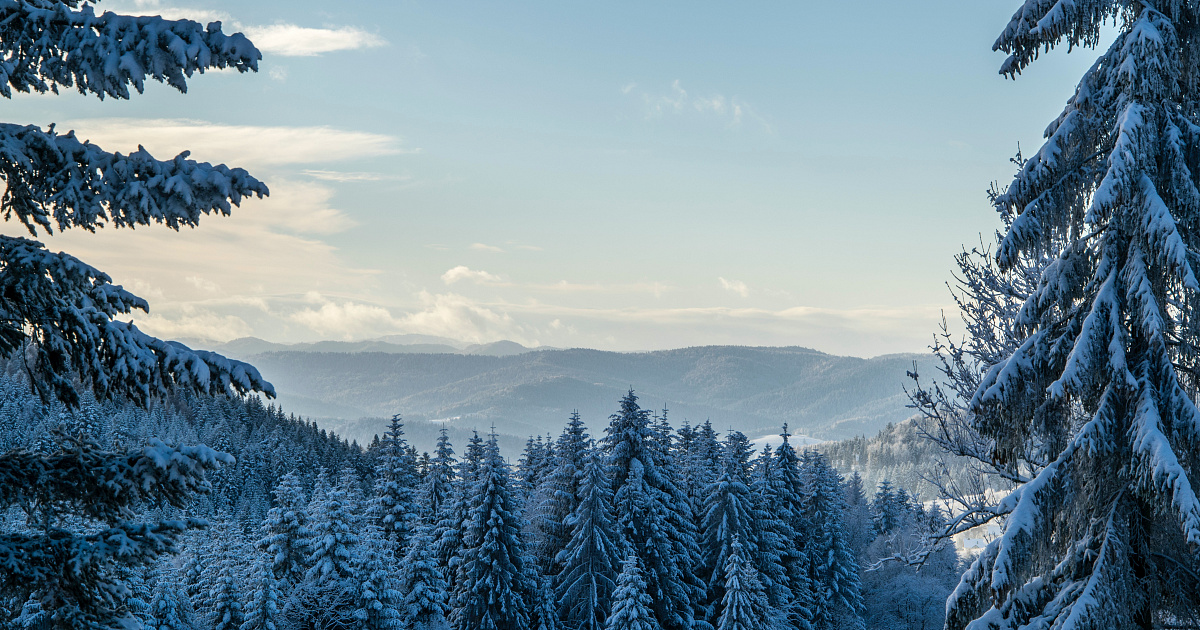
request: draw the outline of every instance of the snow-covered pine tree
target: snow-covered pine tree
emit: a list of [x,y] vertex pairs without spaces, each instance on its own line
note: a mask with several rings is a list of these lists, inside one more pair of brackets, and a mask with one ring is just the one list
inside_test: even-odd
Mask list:
[[844,528],[845,496],[840,477],[821,453],[805,450],[802,460],[805,485],[807,489],[802,505],[802,525],[799,530],[802,546],[809,563],[808,568],[814,594],[812,614],[812,626],[816,630],[863,628],[862,614],[863,606],[858,563],[848,544],[848,535]]
[[280,478],[279,483],[275,490],[275,506],[270,509],[262,526],[263,537],[256,544],[268,554],[271,569],[276,579],[290,587],[303,579],[307,568],[307,559],[311,551],[308,547],[313,533],[308,528],[307,502],[300,477],[296,471],[291,471]]
[[436,445],[434,456],[430,461],[420,491],[420,499],[417,506],[426,522],[436,524],[441,518],[447,503],[450,499],[455,478],[455,460],[453,447],[449,439],[447,428],[442,425]]
[[765,630],[774,626],[773,615],[768,606],[757,571],[747,557],[747,553],[739,539],[735,538],[730,546],[723,569],[724,583],[720,617],[716,626],[716,630]]
[[421,525],[415,531],[407,554],[404,558],[400,568],[399,590],[403,595],[403,604],[400,611],[403,627],[413,630],[449,630],[448,616],[449,612],[447,587],[441,569],[437,564],[433,546],[433,539],[429,525]]
[[1023,256],[1049,250],[1057,240],[1065,245],[1016,316],[1017,349],[990,367],[969,403],[978,432],[994,442],[994,458],[1030,478],[993,509],[1006,517],[1004,533],[977,558],[948,604],[948,628],[959,628],[986,617],[995,628],[1026,626],[1147,628],[1200,613],[1200,588],[1180,588],[1178,575],[1195,574],[1200,536],[1200,504],[1194,488],[1200,457],[1200,414],[1196,407],[1200,285],[1193,268],[1200,245],[1200,194],[1196,174],[1200,169],[1200,6],[1180,0],[1145,2],[1098,0],[1075,4],[1026,0],[993,46],[1009,54],[1000,72],[1015,77],[1045,49],[1055,45],[1096,45],[1106,19],[1116,21],[1117,38],[1083,77],[1061,115],[1046,128],[1044,146],[1023,165],[1008,189],[992,199],[997,209],[1013,218],[996,256],[1001,269],[1017,269]]
[[551,582],[551,578],[543,576],[538,576],[536,590],[534,594],[534,600],[531,612],[531,621],[530,626],[531,630],[560,630],[561,626],[558,614],[554,590]]
[[789,581],[785,560],[796,535],[776,511],[774,484],[776,477],[777,462],[768,443],[754,461],[752,467],[751,493],[753,512],[753,534],[756,544],[757,552],[751,560],[757,570],[769,605],[776,614],[789,610],[793,607],[806,604],[797,600],[797,596],[791,592],[788,586]]
[[416,484],[416,473],[414,463],[410,454],[399,414],[393,415],[381,443],[381,450],[375,472],[375,493],[370,512],[379,525],[385,538],[393,544],[396,553],[400,553],[406,548],[415,511],[413,500],[413,489]]
[[438,523],[434,534],[439,565],[444,567],[449,590],[454,593],[457,589],[458,569],[461,564],[465,523],[470,511],[470,503],[474,486],[477,480],[484,452],[483,440],[474,431],[458,468],[457,482],[452,491],[451,498]]
[[181,601],[181,588],[177,580],[170,576],[166,576],[156,585],[150,607],[150,614],[152,621],[149,625],[150,630],[191,630],[186,607],[186,602]]
[[817,587],[810,574],[811,563],[805,550],[807,522],[805,516],[806,497],[811,493],[800,465],[800,459],[790,443],[790,434],[785,423],[781,434],[782,442],[772,459],[762,464],[769,466],[764,470],[763,493],[782,538],[779,559],[783,569],[781,582],[790,598],[785,610],[790,626],[801,630],[810,630],[817,605]]
[[281,594],[279,588],[280,581],[276,576],[272,562],[267,557],[260,568],[257,585],[250,595],[244,622],[240,625],[240,630],[279,630],[281,622],[281,610],[280,606]]
[[[43,527],[34,533],[0,533],[0,595],[22,601],[32,592],[58,627],[116,623],[115,607],[125,592],[113,580],[116,564],[143,565],[172,550],[188,522],[132,523],[128,505],[146,500],[180,505],[205,486],[204,473],[222,459],[203,447],[176,449],[159,443],[125,454],[82,442],[60,454],[37,455],[23,451],[0,454],[0,510],[17,504],[53,506],[102,523],[103,530],[84,535]],[[0,237],[0,356],[21,354],[30,385],[43,400],[79,405],[81,387],[99,399],[126,397],[142,404],[176,390],[210,393],[274,392],[252,366],[150,337],[121,318],[149,304],[113,283],[108,275],[65,253],[54,253],[30,238]],[[162,224],[175,229],[196,225],[203,214],[226,214],[246,196],[267,194],[267,187],[242,170],[191,161],[186,152],[170,160],[157,160],[143,149],[127,155],[109,152],[54,129],[0,123],[0,173],[5,191],[0,210],[30,232]],[[0,94],[9,99],[14,91],[43,93],[69,87],[98,97],[129,98],[131,87],[141,93],[147,78],[185,90],[188,78],[210,67],[254,71],[261,55],[242,34],[225,35],[217,22],[204,27],[194,21],[95,13],[88,3],[68,2],[9,2],[0,8],[0,39],[6,66]]]
[[609,614],[611,598],[620,572],[618,562],[625,550],[611,512],[613,497],[603,458],[597,450],[593,449],[588,455],[580,474],[577,508],[564,524],[572,533],[572,538],[555,561],[562,570],[554,577],[559,606],[559,614],[567,630],[601,630]]
[[[316,496],[319,486],[314,492],[314,506],[310,504],[312,537],[307,545],[309,551],[305,581],[321,586],[328,582],[348,579],[354,575],[353,564],[354,548],[360,540],[356,532],[359,520],[353,498],[357,493],[358,479],[352,468],[345,468],[337,484]],[[327,475],[323,469],[318,477]]]
[[470,495],[468,514],[463,527],[463,545],[455,590],[454,626],[459,630],[528,630],[530,607],[534,600],[536,584],[530,583],[524,562],[525,550],[521,535],[522,526],[519,507],[514,499],[509,468],[501,456],[495,434],[487,440],[476,481]]
[[239,630],[245,619],[241,600],[242,594],[233,557],[230,553],[225,553],[221,559],[222,564],[218,576],[211,588],[210,595],[212,606],[208,616],[208,626],[214,630]]
[[579,414],[576,410],[571,416],[553,451],[554,468],[543,480],[531,499],[536,502],[530,525],[533,532],[532,552],[544,575],[554,575],[560,568],[554,561],[571,540],[572,532],[566,521],[576,509],[585,458],[589,449],[589,438]]
[[722,470],[716,480],[708,486],[701,529],[703,533],[702,550],[704,558],[704,577],[708,590],[708,601],[710,608],[723,600],[729,554],[736,541],[743,549],[743,558],[754,558],[757,553],[753,498],[749,485],[749,455],[748,442],[740,432],[730,432],[721,451]]
[[652,598],[647,592],[647,585],[642,576],[637,555],[631,553],[624,561],[613,598],[611,611],[605,625],[605,630],[662,630],[651,608]]
[[696,548],[693,531],[688,529],[691,513],[686,497],[675,485],[668,472],[659,468],[662,461],[650,422],[650,412],[639,407],[635,393],[631,389],[621,401],[620,411],[611,416],[604,443],[609,455],[609,465],[614,491],[614,511],[619,531],[632,552],[638,555],[640,565],[645,565],[645,579],[656,619],[667,630],[690,630],[694,619],[692,603],[700,601],[705,593],[693,574],[692,558]]
[[355,618],[359,621],[360,630],[397,630],[404,627],[401,618],[402,598],[392,566],[396,560],[390,549],[391,543],[385,539],[382,530],[372,524],[367,529],[357,555],[355,572],[358,577],[356,584]]
[[871,504],[871,510],[877,533],[884,534],[893,530],[899,525],[904,513],[904,509],[906,501],[902,501],[893,489],[890,481],[885,479],[880,484]]

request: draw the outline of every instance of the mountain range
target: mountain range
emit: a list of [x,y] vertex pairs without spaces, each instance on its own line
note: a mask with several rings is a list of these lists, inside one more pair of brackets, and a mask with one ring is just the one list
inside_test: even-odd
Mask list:
[[529,349],[510,341],[469,347],[442,339],[404,336],[366,341],[283,345],[250,338],[206,347],[255,364],[276,387],[283,408],[315,419],[344,436],[362,442],[381,431],[383,419],[399,412],[408,423],[448,422],[454,433],[472,429],[522,436],[560,432],[569,414],[577,409],[596,436],[629,388],[635,390],[643,407],[669,411],[672,424],[712,422],[717,430],[738,429],[752,438],[778,433],[786,422],[792,432],[826,440],[874,434],[890,422],[899,422],[911,416],[903,390],[908,369],[929,370],[927,355],[897,354],[866,359],[836,356],[801,347],[708,346],[649,352],[623,353],[584,349]]

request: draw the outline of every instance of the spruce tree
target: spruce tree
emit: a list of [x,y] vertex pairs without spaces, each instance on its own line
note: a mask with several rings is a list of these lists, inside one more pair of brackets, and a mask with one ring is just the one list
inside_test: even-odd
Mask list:
[[397,552],[406,548],[415,511],[413,500],[413,489],[416,484],[416,473],[414,463],[408,451],[407,441],[404,437],[403,426],[399,415],[394,415],[390,421],[389,428],[381,442],[379,461],[375,471],[375,496],[371,508],[371,514],[377,521],[386,539],[390,541]]
[[154,595],[150,605],[150,614],[152,621],[149,625],[150,630],[190,630],[191,625],[189,621],[185,602],[180,601],[181,590],[178,582],[170,576],[160,580],[154,591]]
[[240,630],[241,626],[244,621],[244,614],[241,599],[242,595],[241,589],[232,557],[227,552],[224,556],[220,572],[210,591],[210,598],[213,603],[208,615],[208,626],[216,630]]
[[[357,507],[353,501],[357,488],[358,479],[352,469],[346,468],[335,486],[329,488],[313,498],[311,530],[313,534],[307,546],[309,551],[305,580],[317,585],[323,585],[328,582],[347,579],[354,575],[353,559],[355,546],[360,542],[356,531],[359,520],[356,514]],[[323,469],[318,477],[327,476]]]
[[[57,627],[105,626],[133,621],[119,610],[123,593],[118,568],[148,565],[173,550],[191,521],[134,522],[131,506],[158,501],[181,507],[207,486],[206,473],[227,459],[204,447],[169,447],[159,441],[129,452],[109,451],[84,431],[51,452],[12,451],[0,454],[0,509],[39,506],[28,518],[32,531],[0,532],[0,597],[24,602],[32,593]],[[115,284],[107,274],[66,253],[50,251],[31,238],[0,236],[0,358],[19,357],[31,388],[41,400],[77,408],[87,392],[98,401],[123,397],[143,406],[172,393],[237,394],[260,391],[273,396],[273,389],[250,365],[148,336],[127,319],[134,311],[148,311],[149,303]],[[267,195],[267,187],[244,171],[190,160],[187,153],[161,161],[143,149],[127,154],[107,152],[67,131],[0,123],[0,177],[5,185],[0,214],[21,224],[33,237],[55,231],[131,228],[159,223],[173,229],[196,226],[204,214],[227,214],[246,197]],[[205,27],[193,21],[96,13],[90,4],[69,1],[9,2],[0,8],[0,36],[5,68],[0,94],[56,92],[69,88],[102,98],[125,99],[151,79],[185,92],[189,78],[208,69],[256,70],[260,53],[242,34],[226,35],[217,21]],[[49,525],[70,514],[97,525],[82,533]]]
[[258,546],[268,554],[271,569],[276,579],[289,586],[297,584],[303,579],[307,566],[307,560],[311,551],[308,546],[313,535],[308,526],[309,517],[301,479],[295,470],[282,476],[274,493],[276,498],[275,506],[270,509],[262,526],[263,537],[258,541]]
[[463,545],[455,590],[454,626],[459,630],[529,630],[529,608],[534,600],[535,583],[531,583],[525,565],[525,550],[521,535],[522,525],[518,505],[514,499],[509,468],[500,455],[496,437],[493,433],[486,444],[476,480],[471,490],[468,513],[463,528]]
[[357,556],[355,612],[354,616],[359,622],[360,630],[396,630],[405,627],[402,622],[402,595],[398,589],[399,585],[392,567],[395,561],[390,548],[390,543],[383,538],[383,531],[372,525],[365,534]]
[[721,614],[715,630],[758,630],[772,627],[773,623],[764,592],[758,577],[758,572],[746,556],[746,552],[739,539],[735,539],[731,545],[723,570],[724,578],[724,591],[721,603]]
[[[703,546],[705,574],[707,585],[709,602],[716,603],[722,600],[729,554],[735,541],[746,541],[750,548],[743,557],[754,557],[757,552],[753,498],[748,481],[749,452],[744,436],[739,440],[740,433],[731,432],[722,451],[722,463],[720,476],[706,488],[705,516],[701,528],[704,533]],[[746,544],[737,542],[745,548]]]
[[600,630],[609,614],[610,604],[619,571],[618,563],[624,548],[614,521],[612,511],[613,494],[601,455],[594,450],[588,456],[581,474],[577,508],[563,524],[573,533],[571,539],[555,561],[562,569],[555,577],[555,586],[559,604],[559,613],[566,630]]
[[650,607],[653,599],[647,593],[647,584],[642,576],[637,555],[632,553],[624,561],[613,598],[612,608],[605,626],[605,630],[661,630],[661,627]]
[[259,571],[258,582],[255,589],[250,596],[244,622],[240,625],[240,630],[280,630],[281,618],[279,580],[276,576],[271,562],[267,561],[262,563]]
[[700,600],[705,593],[692,572],[697,549],[690,520],[692,514],[686,496],[678,489],[669,473],[660,467],[665,458],[659,451],[655,433],[650,426],[650,413],[637,405],[637,397],[631,389],[622,400],[620,412],[612,415],[605,440],[614,491],[614,508],[619,532],[645,568],[645,579],[656,619],[667,630],[690,630],[694,617],[692,602]]
[[421,489],[420,498],[417,506],[427,522],[435,524],[440,520],[452,493],[455,476],[455,460],[453,447],[449,439],[446,427],[442,425],[436,445],[434,456],[430,461]]
[[1012,324],[1016,347],[989,367],[970,400],[973,425],[988,443],[998,468],[1026,481],[992,510],[1005,518],[1004,531],[977,559],[948,603],[948,628],[962,628],[980,618],[997,619],[996,628],[1031,624],[1147,628],[1200,614],[1200,588],[1179,588],[1180,571],[1195,574],[1200,533],[1200,502],[1196,494],[1200,413],[1196,406],[1200,285],[1193,268],[1200,245],[1200,151],[1200,7],[1181,0],[1146,2],[1099,0],[1073,4],[1026,0],[992,47],[1010,54],[1000,72],[1015,78],[1044,50],[1058,44],[1095,46],[1107,20],[1116,22],[1116,39],[1085,74],[1063,112],[1046,128],[1044,145],[1024,163],[1006,190],[993,196],[994,206],[1011,221],[996,256],[1001,271],[1019,273],[1026,259],[1053,255]]
[[566,428],[559,438],[552,458],[556,466],[543,480],[531,499],[537,503],[530,523],[534,533],[533,556],[539,560],[542,573],[549,575],[556,574],[560,567],[554,563],[560,551],[566,547],[572,536],[571,528],[565,523],[576,509],[584,464],[584,459],[587,455],[589,438],[578,412],[573,412]]
[[403,604],[400,610],[403,627],[413,630],[449,630],[448,618],[449,614],[447,586],[441,569],[437,564],[433,548],[433,541],[429,526],[421,525],[414,533],[409,550],[400,565],[399,589],[403,596]]
[[800,538],[807,558],[809,575],[815,595],[812,612],[812,625],[815,630],[828,630],[850,628],[863,628],[862,614],[863,606],[858,563],[848,544],[848,535],[844,527],[845,496],[840,478],[821,453],[805,451],[802,463],[807,490],[802,507]]

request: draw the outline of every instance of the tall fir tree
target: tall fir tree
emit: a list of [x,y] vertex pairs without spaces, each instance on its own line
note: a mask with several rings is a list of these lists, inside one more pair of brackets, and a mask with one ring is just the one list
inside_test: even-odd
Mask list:
[[719,621],[716,626],[716,630],[764,630],[775,625],[757,571],[754,567],[739,539],[735,539],[731,545],[723,568],[724,584]]
[[420,499],[417,506],[426,521],[435,525],[443,515],[451,496],[456,475],[455,470],[456,461],[452,444],[448,436],[447,427],[441,426],[433,458],[431,459],[420,490]]
[[858,562],[848,544],[848,536],[844,526],[845,498],[843,486],[837,472],[820,453],[810,450],[804,452],[802,462],[806,491],[802,508],[800,537],[808,562],[809,575],[815,595],[812,612],[812,625],[815,630],[863,628],[862,614],[863,606]]
[[416,510],[413,501],[413,490],[416,484],[415,463],[412,458],[404,435],[403,424],[399,415],[393,415],[383,439],[375,472],[375,496],[371,504],[370,513],[380,527],[385,538],[393,544],[394,550],[398,553],[406,548]]
[[691,521],[692,514],[686,496],[678,489],[668,471],[663,470],[664,454],[659,452],[656,436],[650,425],[650,412],[639,407],[635,393],[631,389],[620,403],[620,410],[611,416],[605,440],[614,491],[614,507],[619,533],[645,569],[645,579],[656,619],[665,630],[690,630],[695,617],[692,603],[702,599],[705,591],[693,573],[693,564],[698,552]]
[[391,541],[386,540],[380,528],[370,524],[366,530],[356,556],[354,618],[358,621],[360,630],[398,630],[405,627],[402,621],[403,598],[393,566],[396,560],[391,549]]
[[188,613],[189,604],[185,600],[181,601],[181,591],[180,584],[169,574],[159,581],[154,590],[154,594],[150,607],[150,614],[152,621],[149,625],[150,630],[190,630],[192,626]]
[[471,490],[468,513],[463,528],[463,545],[455,590],[454,626],[459,630],[529,630],[529,609],[534,600],[536,583],[531,583],[525,564],[525,550],[521,535],[522,526],[519,507],[515,500],[509,468],[501,456],[495,434],[491,434],[486,444],[476,480]]
[[572,413],[567,426],[559,438],[555,447],[553,459],[555,466],[539,485],[532,498],[534,510],[530,525],[533,532],[532,554],[539,560],[541,572],[546,575],[554,575],[560,568],[555,562],[558,555],[568,544],[572,536],[572,532],[566,521],[576,509],[584,464],[589,448],[589,438],[578,411]]
[[[354,547],[360,542],[357,532],[359,519],[356,513],[358,506],[354,504],[358,481],[357,476],[351,468],[345,468],[337,484],[325,490],[318,496],[315,489],[311,505],[312,537],[307,545],[309,552],[305,580],[319,586],[331,581],[343,580],[354,576]],[[323,469],[319,477],[327,475]]]
[[624,561],[612,602],[612,608],[605,625],[605,630],[661,630],[662,626],[658,622],[651,608],[652,598],[647,592],[647,584],[642,575],[637,555],[631,553]]
[[429,526],[421,525],[415,532],[408,552],[401,563],[399,589],[404,595],[401,617],[403,627],[413,630],[449,630],[449,611],[447,586],[441,569],[437,564],[433,548],[433,539]]
[[563,523],[572,533],[571,539],[564,550],[560,552],[555,562],[562,569],[555,577],[555,587],[559,605],[559,614],[567,630],[602,630],[610,610],[612,597],[620,570],[618,563],[624,552],[624,547],[612,515],[613,495],[602,456],[593,448],[579,474],[580,478],[576,510]]
[[1180,570],[1195,572],[1200,533],[1200,501],[1195,493],[1200,456],[1200,414],[1195,403],[1200,345],[1200,285],[1194,267],[1200,247],[1200,126],[1200,6],[1181,0],[1150,2],[1095,0],[1078,4],[1025,0],[992,47],[1010,54],[1000,72],[1015,78],[1044,50],[1058,44],[1095,46],[1109,17],[1117,27],[1114,41],[1084,75],[1062,113],[1046,128],[1044,145],[1023,164],[1007,190],[993,195],[993,203],[1010,224],[996,254],[1001,272],[1020,272],[1030,258],[1052,257],[1011,324],[1016,348],[989,366],[969,403],[973,428],[992,446],[990,458],[999,469],[1026,482],[991,509],[1004,520],[1004,532],[981,553],[948,603],[947,628],[962,628],[986,617],[998,629],[1025,626],[1147,628],[1200,614],[1200,588],[1179,588]]
[[704,576],[707,585],[710,607],[722,601],[729,555],[735,542],[744,548],[749,547],[743,558],[757,556],[755,509],[749,482],[749,455],[748,443],[740,432],[730,432],[721,453],[722,466],[720,476],[706,488],[707,496],[704,507],[705,514],[701,527],[703,532]]
[[222,554],[220,572],[210,591],[212,606],[208,614],[208,626],[216,630],[239,630],[244,620],[241,585],[238,576],[231,550],[226,546],[226,552]]
[[279,604],[281,597],[279,586],[280,581],[276,576],[271,561],[267,558],[259,569],[257,583],[249,598],[245,613],[245,619],[241,625],[239,630],[281,630],[281,609]]
[[301,478],[296,471],[291,471],[280,478],[275,494],[275,506],[270,509],[262,525],[262,537],[256,545],[268,554],[271,569],[276,579],[289,586],[297,584],[304,578],[311,550],[309,546],[313,534],[309,527],[309,516]]

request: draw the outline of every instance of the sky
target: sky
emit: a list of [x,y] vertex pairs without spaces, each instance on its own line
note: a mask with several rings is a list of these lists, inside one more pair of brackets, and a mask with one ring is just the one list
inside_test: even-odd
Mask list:
[[[866,357],[925,349],[943,312],[954,317],[948,289],[956,251],[991,239],[998,222],[984,194],[991,182],[1008,182],[1017,145],[1030,154],[1097,52],[1053,50],[1014,82],[996,73],[1004,57],[990,46],[1018,4],[1017,0],[733,3],[689,2],[465,2],[104,0],[96,10],[223,22],[225,30],[245,32],[264,53],[259,73],[211,72],[192,78],[186,95],[158,83],[126,101],[77,95],[18,95],[6,104],[7,121],[69,129],[107,149],[128,152],[140,144],[164,160],[187,148],[197,160],[244,167],[269,185],[271,196],[177,233],[161,226],[37,236],[52,249],[73,253],[151,303],[151,311],[132,318],[145,331],[168,338],[222,341],[250,335],[278,342],[367,339],[395,333],[438,335],[473,344],[508,339],[530,346],[583,347],[628,351],[715,344],[806,346],[831,353]],[[12,221],[0,230],[23,233]]]

